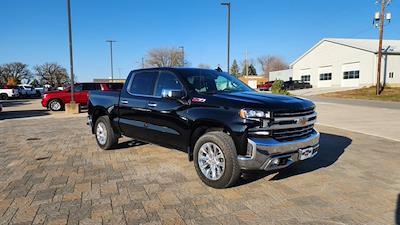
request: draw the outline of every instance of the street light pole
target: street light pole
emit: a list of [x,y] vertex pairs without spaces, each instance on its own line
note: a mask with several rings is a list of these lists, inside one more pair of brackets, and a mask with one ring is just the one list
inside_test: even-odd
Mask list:
[[114,40],[107,40],[105,41],[110,43],[110,55],[111,71],[111,81],[112,83],[114,79],[113,74],[113,52],[112,48],[113,42],[117,42]]
[[230,9],[231,3],[229,2],[225,2],[227,3],[222,3],[220,4],[228,7],[228,35],[227,52],[227,71],[229,74],[230,64]]
[[179,48],[181,49],[182,59],[181,58],[182,62],[181,60],[181,65],[183,68],[185,63],[183,62],[185,62],[184,59],[185,61],[184,50],[184,46],[180,46]]
[[74,79],[73,62],[73,58],[72,39],[72,34],[71,17],[71,13],[70,0],[67,0],[68,16],[68,20],[69,38],[69,50],[70,64],[71,82],[71,99],[70,103],[73,104],[75,103],[74,98]]

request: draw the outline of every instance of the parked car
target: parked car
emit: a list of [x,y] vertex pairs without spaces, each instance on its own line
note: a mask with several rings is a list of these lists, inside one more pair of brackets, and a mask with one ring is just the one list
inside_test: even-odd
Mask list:
[[3,109],[3,107],[1,103],[0,104],[0,113]]
[[123,88],[120,92],[113,91],[107,92],[94,91],[90,93],[88,107],[88,123],[99,147],[103,149],[110,149],[117,144],[120,137],[125,136],[139,140],[181,150],[187,152],[189,160],[193,160],[196,171],[202,181],[209,186],[216,188],[225,188],[234,184],[239,179],[242,170],[273,170],[285,168],[296,162],[308,159],[317,154],[319,146],[319,133],[314,128],[316,117],[315,106],[311,101],[295,97],[260,93],[253,90],[236,78],[226,73],[213,70],[180,68],[156,68],[150,69],[135,70],[130,73]]
[[301,89],[312,88],[312,85],[308,82],[297,80],[291,80],[289,81],[285,81],[284,84],[284,89],[289,90],[294,90]]
[[264,84],[258,85],[257,84],[257,89],[259,89],[261,91],[266,91],[270,90],[270,89],[272,86],[274,82],[275,81],[270,81],[266,82]]
[[39,97],[41,96],[40,92],[36,91],[36,90],[33,86],[26,84],[21,84],[17,86],[20,93],[20,96],[29,97]]
[[[103,91],[116,90],[120,90],[124,84],[120,83],[97,83],[94,82],[90,83],[76,83],[74,86],[74,98],[75,102],[80,104],[82,106],[87,106],[88,101],[88,97],[89,91],[99,90]],[[43,95],[41,103],[43,107],[45,107],[53,111],[57,111],[64,110],[65,104],[71,102],[71,89],[72,88],[68,87],[64,90],[60,91],[53,91],[47,92]]]
[[9,86],[5,85],[7,86],[0,87],[0,99],[2,100],[6,100],[10,98],[16,98],[20,96],[19,92],[18,87],[14,86]]

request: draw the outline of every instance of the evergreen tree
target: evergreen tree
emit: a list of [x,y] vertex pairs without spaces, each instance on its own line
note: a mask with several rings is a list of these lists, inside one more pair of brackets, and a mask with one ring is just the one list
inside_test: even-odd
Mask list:
[[[251,64],[248,66],[248,70],[247,72],[249,76],[256,75],[257,75],[256,69],[253,64]],[[244,75],[246,75],[246,69],[244,66],[242,73]]]
[[250,64],[248,70],[248,74],[251,75],[257,75],[256,69],[253,64]]
[[230,69],[230,73],[236,77],[240,77],[241,76],[239,72],[239,67],[237,63],[236,59],[234,59],[233,63]]

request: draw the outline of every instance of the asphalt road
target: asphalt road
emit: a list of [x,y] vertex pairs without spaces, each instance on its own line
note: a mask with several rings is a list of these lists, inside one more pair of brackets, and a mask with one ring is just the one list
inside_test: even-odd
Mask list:
[[396,141],[400,141],[400,103],[371,101],[365,100],[353,100],[332,98],[320,97],[308,97],[316,103],[318,115],[318,123],[322,125],[333,127],[375,136],[385,138]]

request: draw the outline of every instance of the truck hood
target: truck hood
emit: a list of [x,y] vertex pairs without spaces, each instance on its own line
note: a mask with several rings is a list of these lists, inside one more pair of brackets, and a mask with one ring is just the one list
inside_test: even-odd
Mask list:
[[309,100],[301,98],[289,96],[282,95],[270,94],[261,93],[253,91],[246,92],[241,92],[219,93],[214,95],[215,98],[221,98],[232,101],[237,105],[240,105],[241,107],[258,108],[266,109],[272,111],[299,111],[309,109],[315,107],[314,103]]

